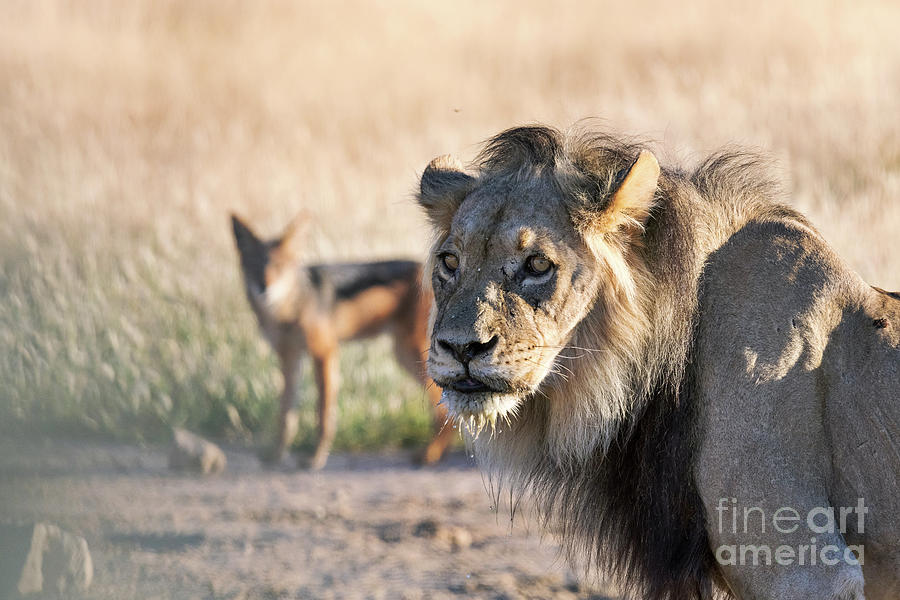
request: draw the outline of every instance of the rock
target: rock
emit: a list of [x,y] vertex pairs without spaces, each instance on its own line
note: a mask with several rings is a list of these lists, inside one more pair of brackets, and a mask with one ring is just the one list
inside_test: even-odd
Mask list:
[[467,530],[460,527],[450,527],[448,531],[448,535],[452,551],[459,551],[469,548],[472,544],[472,534]]
[[425,519],[416,524],[413,530],[413,536],[425,538],[436,538],[440,530],[440,526],[434,519]]
[[175,470],[184,470],[196,472],[206,475],[222,473],[226,466],[226,457],[220,448],[214,444],[198,436],[183,429],[175,428],[173,432],[173,444],[169,456],[169,468]]
[[13,597],[17,594],[26,595],[43,592],[69,596],[72,591],[84,591],[90,586],[93,576],[93,565],[87,542],[82,538],[62,530],[58,527],[47,523],[38,523],[30,526],[0,525],[0,593],[5,597]]
[[519,595],[518,590],[518,579],[514,574],[507,572],[497,573],[493,580],[494,586],[505,594],[511,597],[515,597]]
[[383,542],[390,543],[397,543],[403,540],[406,536],[406,529],[403,523],[399,522],[387,522],[378,527],[378,536]]
[[469,548],[472,544],[473,539],[471,533],[467,530],[461,527],[455,526],[445,526],[432,519],[425,519],[415,525],[412,532],[414,536],[423,538],[439,540],[449,545],[451,550],[455,552]]

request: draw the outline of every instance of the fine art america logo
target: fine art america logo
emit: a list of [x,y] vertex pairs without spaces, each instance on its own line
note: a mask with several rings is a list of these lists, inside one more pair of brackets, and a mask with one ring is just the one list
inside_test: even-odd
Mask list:
[[718,532],[732,539],[739,539],[742,535],[758,540],[783,537],[805,542],[794,545],[783,544],[772,546],[763,543],[723,545],[715,549],[716,559],[720,564],[734,566],[808,565],[813,566],[818,564],[832,566],[842,562],[851,565],[864,565],[864,547],[860,545],[834,545],[839,538],[836,534],[844,534],[850,531],[861,535],[865,533],[865,517],[869,510],[863,499],[859,498],[856,507],[817,507],[801,510],[790,507],[782,507],[769,514],[762,508],[753,506],[739,506],[736,498],[721,498],[716,509],[718,516]]

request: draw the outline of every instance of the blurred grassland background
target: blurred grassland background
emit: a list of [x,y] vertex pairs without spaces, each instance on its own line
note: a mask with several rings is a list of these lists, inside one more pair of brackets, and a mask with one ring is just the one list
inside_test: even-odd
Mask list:
[[[793,201],[866,279],[885,288],[900,289],[900,47],[898,3],[832,2],[750,3],[732,0],[689,3],[443,2],[133,1],[0,0],[0,427],[84,433],[134,440],[160,438],[171,424],[247,441],[266,437],[275,415],[280,377],[273,355],[262,342],[243,294],[227,217],[232,209],[271,236],[302,208],[315,218],[307,240],[309,260],[366,260],[398,256],[421,258],[429,240],[424,221],[411,199],[420,172],[432,157],[452,151],[470,159],[480,141],[506,127],[537,121],[566,127],[585,117],[598,117],[602,126],[655,139],[664,162],[692,164],[722,144],[739,143],[767,149],[779,162]],[[396,368],[385,339],[343,348],[338,447],[353,449],[420,443],[429,438],[429,416],[423,391]],[[306,377],[300,444],[309,443],[315,420],[313,387]]]

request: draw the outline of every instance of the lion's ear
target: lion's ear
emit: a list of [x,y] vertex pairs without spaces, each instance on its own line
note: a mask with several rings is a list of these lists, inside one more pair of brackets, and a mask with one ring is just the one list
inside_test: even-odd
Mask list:
[[656,157],[649,150],[642,150],[631,166],[619,173],[614,184],[611,198],[600,214],[594,226],[596,232],[608,232],[623,229],[636,229],[642,231],[650,215],[654,205],[660,170]]
[[425,210],[429,219],[436,226],[444,230],[449,230],[452,219],[465,197],[472,189],[475,179],[464,171],[460,161],[446,154],[432,160],[422,175],[418,197],[418,202]]

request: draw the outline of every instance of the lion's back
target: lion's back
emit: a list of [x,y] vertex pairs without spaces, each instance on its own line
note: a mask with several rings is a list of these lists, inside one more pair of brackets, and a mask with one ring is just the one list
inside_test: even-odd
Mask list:
[[[758,493],[760,479],[781,472],[785,478],[794,478],[802,489],[827,488],[832,506],[855,506],[861,497],[872,510],[864,537],[848,533],[848,543],[863,543],[874,550],[892,546],[900,536],[900,376],[900,300],[887,293],[868,286],[833,252],[820,235],[802,223],[785,219],[747,224],[708,258],[702,278],[696,357],[706,434],[699,462],[699,477],[716,487],[743,488],[748,496]],[[892,556],[880,574],[900,571],[900,556]],[[882,584],[889,588],[900,583],[893,580]]]
[[[850,534],[851,542],[890,546],[900,539],[900,426],[900,300],[870,288],[859,303],[846,307],[842,320],[833,331],[823,362],[822,391],[830,437],[834,475],[832,494],[836,505],[847,506],[864,498],[871,511],[867,517],[865,538],[854,539]],[[893,572],[900,578],[900,554],[894,557]],[[894,578],[893,584],[900,587],[900,579]]]

